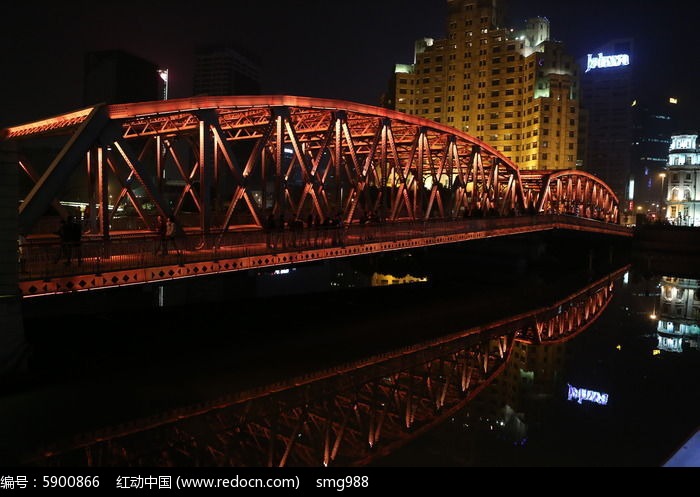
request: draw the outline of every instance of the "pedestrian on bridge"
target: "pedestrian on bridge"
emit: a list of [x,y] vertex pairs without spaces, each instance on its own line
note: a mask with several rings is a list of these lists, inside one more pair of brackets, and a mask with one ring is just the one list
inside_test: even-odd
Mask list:
[[163,255],[168,255],[168,245],[171,244],[176,253],[179,255],[180,251],[176,243],[175,237],[176,233],[176,226],[174,217],[170,216],[166,222],[165,241],[163,251]]
[[82,235],[82,228],[79,222],[75,220],[74,215],[70,215],[64,220],[62,220],[58,231],[56,232],[60,238],[60,250],[55,263],[58,263],[61,259],[65,258],[65,265],[70,265],[74,255],[78,258],[79,265],[82,261],[81,246],[80,246]]
[[158,237],[156,243],[154,254],[155,255],[160,252],[165,255],[167,252],[167,241],[166,237],[167,227],[167,222],[163,216],[159,215],[156,220],[156,229]]

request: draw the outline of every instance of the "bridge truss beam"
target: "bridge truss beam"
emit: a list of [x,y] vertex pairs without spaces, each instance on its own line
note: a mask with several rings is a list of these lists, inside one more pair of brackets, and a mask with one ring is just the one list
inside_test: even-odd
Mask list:
[[[618,200],[604,183],[590,175],[576,171],[557,172],[521,172],[509,158],[471,136],[441,124],[379,108],[340,101],[281,96],[209,97],[97,107],[1,131],[3,139],[25,142],[49,136],[66,140],[49,163],[23,156],[24,171],[42,171],[32,174],[35,184],[20,207],[20,219],[23,233],[37,232],[39,216],[58,200],[88,199],[90,231],[108,238],[110,226],[132,230],[154,230],[156,215],[174,216],[180,228],[206,232],[247,227],[262,228],[267,215],[284,216],[287,221],[311,217],[341,219],[348,224],[372,212],[387,222],[448,219],[489,214],[504,216],[527,212],[578,212],[581,217],[617,222]],[[69,193],[69,176],[84,176],[76,182],[87,186],[82,194]]]

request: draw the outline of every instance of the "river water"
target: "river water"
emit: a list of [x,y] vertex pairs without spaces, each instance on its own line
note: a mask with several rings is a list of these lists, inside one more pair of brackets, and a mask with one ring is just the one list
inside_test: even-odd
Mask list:
[[[437,250],[246,275],[206,284],[216,301],[177,287],[134,290],[88,298],[65,297],[51,305],[28,303],[24,312],[30,356],[22,377],[5,388],[0,410],[4,422],[0,437],[2,465],[120,465],[127,450],[144,453],[129,462],[133,465],[259,465],[263,459],[251,459],[243,444],[230,443],[209,460],[182,448],[177,459],[160,453],[173,448],[172,433],[182,433],[182,417],[193,427],[213,403],[247,392],[266,398],[292,388],[289,379],[330,376],[339,380],[355,376],[369,357],[386,356],[419,344],[549,306],[608,276],[612,293],[603,311],[575,337],[550,344],[513,343],[508,360],[480,393],[433,428],[408,437],[387,455],[370,459],[374,466],[660,466],[700,425],[699,281],[684,277],[683,267],[675,274],[654,274],[612,259],[595,265],[545,254],[529,262],[516,259],[504,264],[494,255]],[[217,445],[202,434],[191,427],[192,445]],[[326,293],[304,292],[305,286],[332,288]],[[401,280],[411,284],[374,287],[368,286]],[[297,409],[274,398],[280,411]],[[280,418],[266,407],[261,416]],[[245,426],[265,425],[269,418]],[[112,448],[121,446],[119,458]]]

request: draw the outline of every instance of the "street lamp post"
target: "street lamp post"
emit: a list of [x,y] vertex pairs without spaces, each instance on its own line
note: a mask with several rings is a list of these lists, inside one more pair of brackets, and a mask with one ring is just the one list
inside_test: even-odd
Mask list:
[[663,213],[663,218],[666,218],[665,207],[665,203],[666,197],[664,188],[665,182],[666,174],[667,173],[663,172],[658,175],[661,179],[661,198],[659,206],[659,219],[662,220],[662,211]]

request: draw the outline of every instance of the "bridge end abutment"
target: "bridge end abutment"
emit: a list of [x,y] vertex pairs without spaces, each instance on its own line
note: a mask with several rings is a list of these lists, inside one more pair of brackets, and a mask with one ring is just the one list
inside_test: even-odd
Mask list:
[[4,254],[0,259],[0,382],[22,374],[25,370],[28,348],[24,334],[21,297],[18,286],[19,273],[18,242],[19,237],[18,226],[18,157],[14,144],[0,141],[0,254]]

